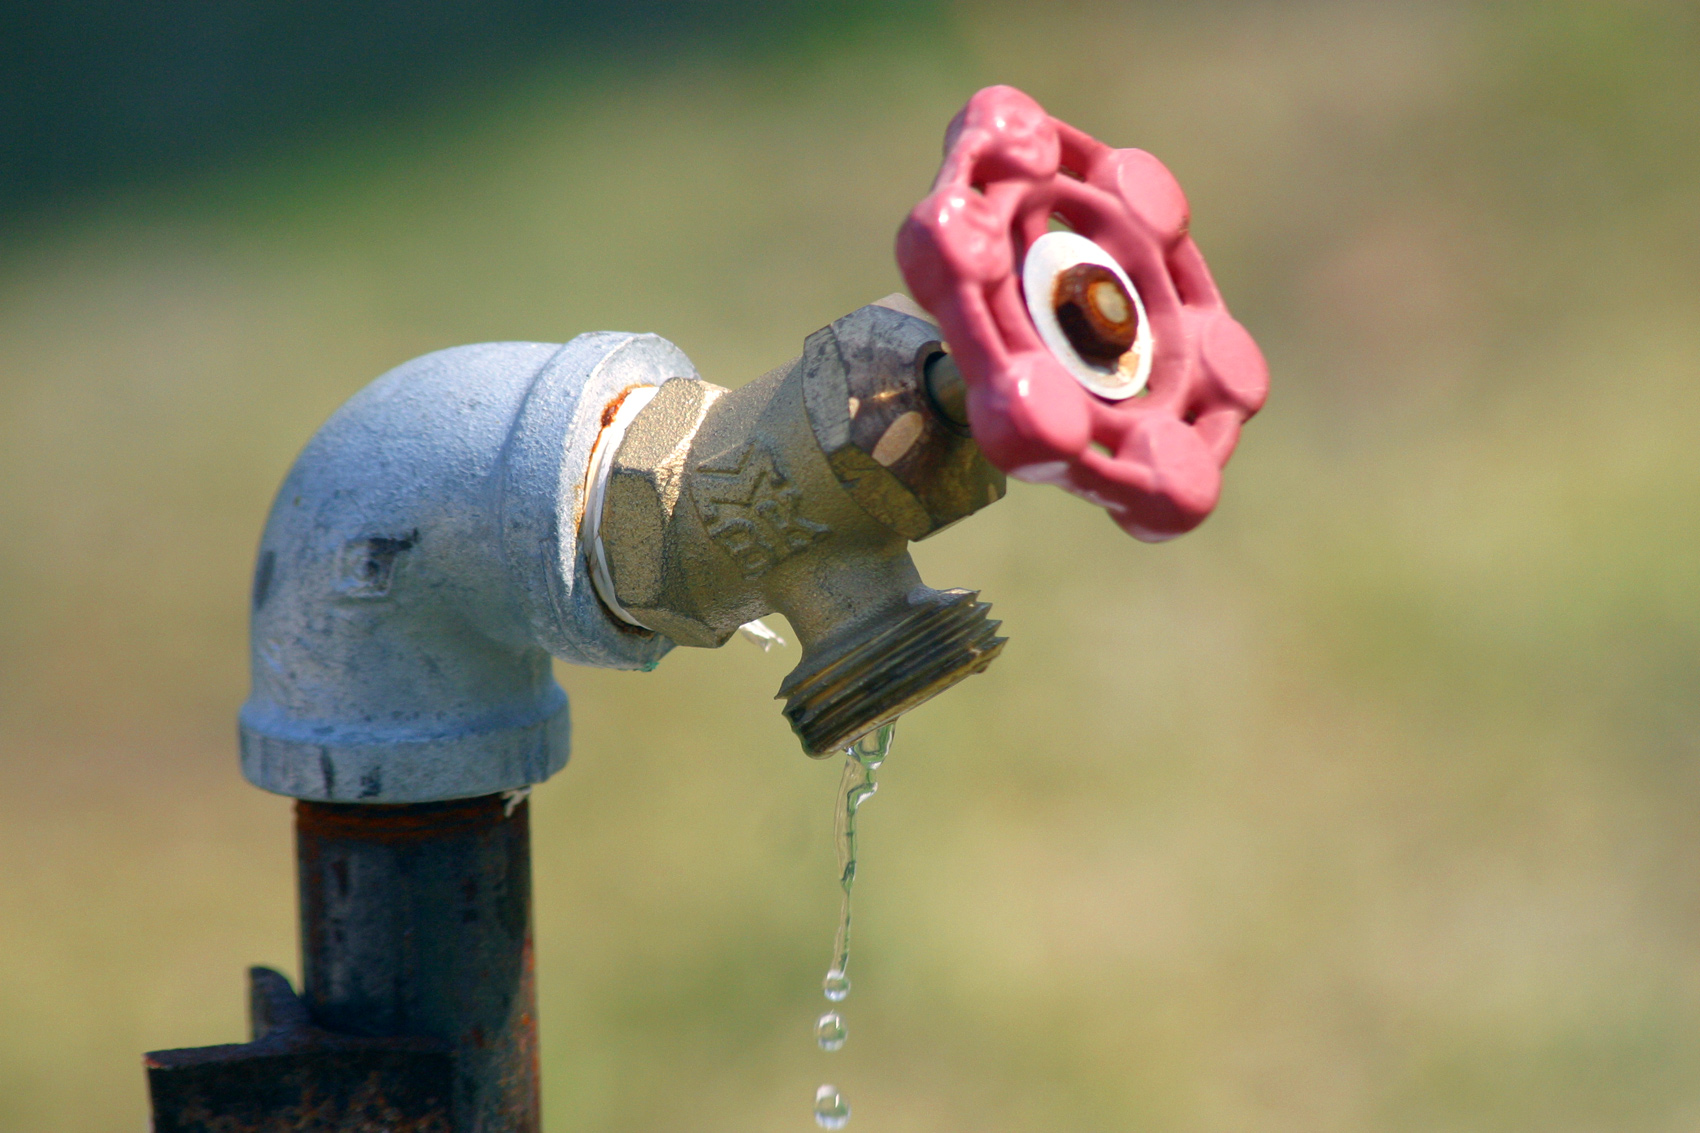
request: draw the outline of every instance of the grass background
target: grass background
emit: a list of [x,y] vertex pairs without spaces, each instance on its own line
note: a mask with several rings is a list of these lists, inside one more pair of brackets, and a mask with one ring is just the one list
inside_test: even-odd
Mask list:
[[1194,535],[1159,548],[1134,544],[1085,503],[1033,486],[916,550],[929,583],[982,588],[1012,640],[996,667],[906,719],[865,820],[850,1044],[827,1056],[810,1041],[836,908],[828,810],[838,768],[802,759],[770,698],[796,653],[679,650],[651,675],[562,669],[576,721],[573,763],[534,797],[545,1118],[551,1131],[802,1130],[819,1081],[843,1087],[860,1131],[1680,1131],[1700,1124],[1700,754],[1695,520],[1700,494],[1700,15],[1681,2],[1039,4],[970,0],[738,47],[720,42],[516,67],[417,113],[328,126],[313,137],[175,177],[72,194],[0,221],[0,1115],[4,1131],[144,1129],[143,1050],[241,1039],[246,964],[296,970],[289,805],[239,780],[232,717],[245,692],[245,602],[253,549],[271,494],[302,442],[341,401],[389,366],[439,346],[490,339],[562,340],[590,329],[656,330],[682,345],[709,379],[735,385],[795,353],[805,333],[898,286],[889,241],[935,169],[942,126],[978,85],[1010,81],[1097,137],[1155,151],[1189,188],[1200,246],[1273,365],[1273,396],[1232,463],[1220,512]]

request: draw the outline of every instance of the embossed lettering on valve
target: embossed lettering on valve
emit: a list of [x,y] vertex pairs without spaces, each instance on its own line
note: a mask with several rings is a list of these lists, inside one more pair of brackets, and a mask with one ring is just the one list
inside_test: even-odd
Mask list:
[[[876,792],[878,784],[873,777],[890,752],[896,724],[890,723],[857,741],[847,752],[836,800],[834,826],[842,892],[840,918],[834,946],[833,961],[823,981],[823,994],[832,1003],[844,1002],[851,990],[849,967],[852,917],[851,900],[857,869],[857,817],[860,805]],[[817,1090],[814,1114],[818,1125],[831,1131],[845,1127],[851,1111],[838,1088],[824,1084]],[[816,1021],[816,1040],[821,1049],[831,1052],[841,1049],[847,1040],[847,1027],[838,1010],[829,1010]]]
[[699,465],[700,483],[694,491],[696,506],[709,536],[739,565],[747,579],[760,578],[781,561],[832,534],[830,528],[798,514],[804,497],[785,473],[777,455],[768,445],[753,439],[737,449]]

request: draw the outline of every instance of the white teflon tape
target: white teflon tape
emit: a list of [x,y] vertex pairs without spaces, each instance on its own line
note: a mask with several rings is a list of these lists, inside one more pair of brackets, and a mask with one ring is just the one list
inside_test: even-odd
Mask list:
[[600,530],[606,486],[613,459],[631,423],[658,392],[660,386],[641,386],[627,391],[613,418],[599,435],[588,464],[586,506],[582,523],[594,588],[608,609],[625,623],[647,629],[617,602]]

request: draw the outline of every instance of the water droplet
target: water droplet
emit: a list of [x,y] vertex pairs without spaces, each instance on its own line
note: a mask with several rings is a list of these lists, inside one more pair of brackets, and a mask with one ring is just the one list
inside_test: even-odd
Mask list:
[[847,1030],[842,1018],[837,1012],[829,1011],[821,1016],[816,1025],[816,1035],[819,1046],[825,1051],[836,1051],[844,1045],[847,1038]]
[[820,1127],[829,1130],[843,1129],[848,1123],[850,1115],[850,1108],[838,1090],[833,1085],[822,1085],[817,1090],[814,1111],[815,1120]]
[[847,997],[851,989],[851,982],[845,971],[835,968],[828,972],[823,982],[824,997],[833,1002],[841,1002]]

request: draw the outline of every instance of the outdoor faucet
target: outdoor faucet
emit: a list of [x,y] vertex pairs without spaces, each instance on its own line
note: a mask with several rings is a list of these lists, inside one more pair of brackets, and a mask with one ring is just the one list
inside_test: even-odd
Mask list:
[[535,1131],[539,1125],[526,791],[566,764],[570,737],[567,697],[552,676],[551,657],[602,668],[652,669],[674,645],[713,647],[772,611],[785,615],[803,654],[780,688],[785,714],[809,755],[830,755],[989,664],[1005,644],[975,592],[924,586],[906,548],[1002,498],[1006,475],[1062,487],[1105,508],[1124,531],[1151,542],[1187,532],[1212,510],[1242,423],[1262,405],[1268,375],[1255,343],[1228,313],[1190,236],[1186,199],[1163,165],[1140,150],[1113,149],[1052,118],[1020,91],[998,86],[977,93],[947,131],[945,166],[899,232],[896,254],[910,292],[859,308],[807,337],[800,357],[733,391],[703,381],[681,349],[653,334],[591,332],[563,344],[494,343],[443,350],[397,367],[351,398],[309,442],[280,488],[261,539],[252,595],[252,694],[240,713],[241,767],[251,783],[296,799],[303,983],[299,999],[279,974],[253,970],[253,1042],[148,1055],[156,1132],[293,1127]]
[[802,641],[804,659],[782,685],[786,714],[811,755],[833,752],[989,663],[1004,643],[972,592],[924,587],[905,546],[1002,497],[1005,479],[931,395],[945,350],[936,327],[898,296],[852,313],[809,337],[801,358],[733,392],[701,380],[683,353],[656,335],[587,334],[562,347],[517,342],[453,348],[404,364],[356,396],[319,431],[284,482],[262,540],[253,593],[253,692],[241,716],[244,770],[257,786],[321,802],[418,803],[528,788],[565,764],[569,741],[566,697],[550,673],[549,654],[596,667],[651,668],[676,644],[719,647],[742,625],[778,609]]

